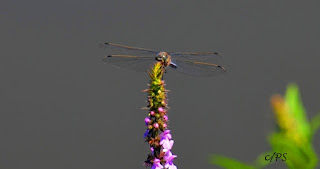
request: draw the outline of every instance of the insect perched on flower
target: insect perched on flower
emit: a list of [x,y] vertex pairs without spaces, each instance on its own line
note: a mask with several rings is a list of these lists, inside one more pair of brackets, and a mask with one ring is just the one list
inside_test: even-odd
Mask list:
[[157,61],[162,63],[165,68],[170,67],[180,72],[193,76],[211,76],[223,74],[226,71],[224,67],[219,64],[222,59],[220,54],[216,52],[166,52],[128,46],[112,43],[105,43],[103,47],[107,50],[108,54],[104,59],[104,61],[113,65],[124,68],[132,69],[138,71],[147,71],[153,63]]

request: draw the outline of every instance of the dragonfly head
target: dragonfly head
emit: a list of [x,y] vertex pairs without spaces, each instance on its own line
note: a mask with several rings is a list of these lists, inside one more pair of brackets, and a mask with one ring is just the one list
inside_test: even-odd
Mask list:
[[158,61],[162,62],[166,68],[169,64],[170,66],[171,60],[171,56],[166,52],[162,52],[158,53],[158,54],[155,59]]

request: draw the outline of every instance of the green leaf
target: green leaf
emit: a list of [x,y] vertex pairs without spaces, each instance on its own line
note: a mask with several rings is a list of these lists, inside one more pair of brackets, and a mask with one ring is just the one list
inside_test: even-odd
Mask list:
[[300,97],[299,89],[297,85],[292,83],[288,85],[285,97],[286,102],[288,105],[292,116],[295,120],[296,121],[297,131],[295,132],[299,133],[299,135],[303,136],[308,140],[312,139],[311,138],[311,129],[307,119],[307,115],[306,114],[305,109],[301,100]]
[[303,169],[301,168],[311,169],[315,167],[317,163],[317,157],[313,150],[311,143],[307,143],[302,145],[298,145],[292,140],[281,133],[274,133],[269,137],[269,141],[271,145],[274,152],[283,154],[286,153],[287,160],[285,161],[287,165],[290,169]]
[[219,166],[226,169],[254,169],[256,168],[252,166],[236,160],[234,159],[229,158],[224,156],[218,155],[212,155],[210,158],[210,162],[215,165]]
[[320,126],[320,113],[318,114],[314,117],[312,119],[310,123],[312,136],[314,135]]
[[254,162],[255,166],[254,164],[255,167],[261,169],[259,168],[264,168],[264,167],[273,163],[274,161],[275,160],[271,161],[272,162],[266,160],[265,158],[267,155],[271,155],[275,152],[269,151],[271,152],[266,152],[262,153],[259,155],[258,156]]

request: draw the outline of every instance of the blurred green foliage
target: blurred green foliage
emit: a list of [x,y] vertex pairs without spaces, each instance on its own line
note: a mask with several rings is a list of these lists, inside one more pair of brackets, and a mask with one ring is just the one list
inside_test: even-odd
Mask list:
[[[287,87],[286,93],[284,97],[280,95],[276,94],[271,97],[271,103],[274,113],[278,128],[278,130],[268,135],[268,141],[272,151],[261,153],[253,163],[249,164],[227,157],[220,155],[212,155],[210,158],[210,163],[226,169],[261,169],[268,165],[280,160],[286,163],[287,167],[290,169],[313,169],[317,166],[318,160],[317,154],[315,152],[312,145],[312,140],[315,133],[320,126],[320,113],[313,117],[309,123],[305,109],[301,100],[298,86],[295,84],[289,84]],[[281,156],[283,158],[276,158],[276,155]],[[284,153],[286,153],[284,158]]]

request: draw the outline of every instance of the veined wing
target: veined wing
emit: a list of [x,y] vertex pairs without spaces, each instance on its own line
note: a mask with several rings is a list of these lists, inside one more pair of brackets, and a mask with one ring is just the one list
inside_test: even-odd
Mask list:
[[126,55],[107,55],[103,60],[107,63],[109,63],[115,66],[120,68],[129,69],[142,72],[147,72],[150,68],[155,61],[156,63],[155,56],[144,56]]
[[216,52],[172,52],[169,54],[180,56],[205,56],[212,55],[210,56],[215,55],[221,55],[220,53]]
[[172,52],[169,54],[173,57],[172,58],[173,63],[177,64],[177,68],[176,66],[177,71],[179,71],[192,76],[211,76],[220,75],[227,71],[225,69],[223,66],[223,62],[222,55],[217,52]]
[[103,48],[107,51],[107,55],[111,55],[116,54],[121,55],[119,54],[130,55],[137,55],[135,56],[144,55],[154,55],[158,54],[158,51],[157,51],[150,49],[134,47],[123,45],[112,43],[105,43],[101,45],[103,46]]
[[121,68],[130,69],[134,70],[139,71],[147,72],[155,61],[155,58],[158,53],[157,51],[150,49],[134,47],[123,45],[112,43],[104,43],[103,46],[107,53],[107,55],[104,59],[104,61],[111,64]]
[[182,59],[199,62],[214,63],[214,64],[223,65],[223,57],[220,53],[216,52],[170,52],[170,54],[173,58],[178,59]]
[[196,61],[188,60],[186,59],[176,58],[172,61],[178,66],[175,68],[178,72],[179,71],[188,75],[195,76],[212,76],[221,75],[226,72],[226,69],[222,66],[218,64],[206,62]]

